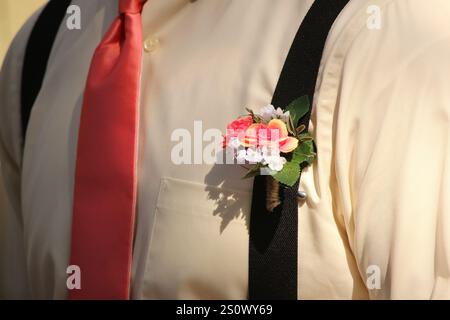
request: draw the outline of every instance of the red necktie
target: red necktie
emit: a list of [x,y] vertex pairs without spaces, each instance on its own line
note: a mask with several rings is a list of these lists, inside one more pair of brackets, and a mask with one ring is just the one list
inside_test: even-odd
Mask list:
[[92,59],[85,90],[80,122],[76,165],[70,264],[79,266],[81,271],[81,289],[72,289],[69,293],[69,299],[129,299],[134,222],[136,203],[136,165],[139,92],[142,50],[142,35],[141,12],[145,0],[119,0],[119,14],[97,48]]

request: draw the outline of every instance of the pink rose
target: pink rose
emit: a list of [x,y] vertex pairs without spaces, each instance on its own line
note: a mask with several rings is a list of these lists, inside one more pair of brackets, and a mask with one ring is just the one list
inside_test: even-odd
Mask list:
[[278,119],[272,119],[267,125],[261,123],[253,124],[248,127],[244,136],[240,136],[241,142],[245,147],[252,147],[274,146],[279,148],[280,152],[285,153],[291,152],[297,148],[298,144],[298,138],[288,136],[288,132],[286,124],[282,120]]
[[245,134],[246,130],[253,124],[253,120],[252,116],[248,115],[249,116],[242,117],[235,120],[229,124],[228,124],[227,128],[227,132],[225,136],[224,135],[223,148],[227,147],[229,143],[231,138],[236,138],[240,136]]

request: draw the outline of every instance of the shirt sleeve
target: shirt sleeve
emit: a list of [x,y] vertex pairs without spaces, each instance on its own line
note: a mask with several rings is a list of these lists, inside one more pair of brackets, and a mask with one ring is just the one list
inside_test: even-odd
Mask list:
[[381,7],[381,28],[362,28],[346,55],[335,121],[335,143],[334,147],[336,174],[339,185],[347,233],[361,276],[366,281],[371,299],[450,299],[450,19],[450,2],[443,0],[435,0],[432,4],[419,0],[399,1],[389,1]]
[[5,58],[0,74],[0,299],[25,299],[31,297],[28,282],[23,233],[23,226],[21,212],[21,170],[22,148],[23,141],[21,125],[20,102],[21,73],[26,45],[29,35],[39,14],[37,11],[21,29],[15,38]]

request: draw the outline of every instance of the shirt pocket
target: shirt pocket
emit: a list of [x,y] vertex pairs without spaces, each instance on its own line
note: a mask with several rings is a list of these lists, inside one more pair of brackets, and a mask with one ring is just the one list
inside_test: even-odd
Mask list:
[[220,188],[203,184],[169,178],[163,178],[161,182],[157,204],[144,281],[144,298],[152,299],[247,299],[249,222],[251,199],[251,192]]

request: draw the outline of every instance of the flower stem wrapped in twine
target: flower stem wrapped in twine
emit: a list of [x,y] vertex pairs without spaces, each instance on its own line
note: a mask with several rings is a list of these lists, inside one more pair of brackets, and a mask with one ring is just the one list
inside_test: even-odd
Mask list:
[[271,176],[269,175],[267,176],[266,177],[266,208],[269,212],[273,212],[273,210],[281,204],[280,193],[280,183]]

